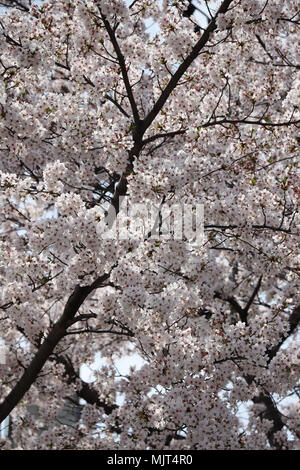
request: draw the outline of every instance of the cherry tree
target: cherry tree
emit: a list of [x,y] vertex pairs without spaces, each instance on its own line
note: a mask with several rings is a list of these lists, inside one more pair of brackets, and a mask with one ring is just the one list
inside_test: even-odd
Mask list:
[[[12,415],[12,439],[22,449],[296,449],[299,445],[299,340],[296,333],[300,321],[299,190],[299,16],[296,0],[230,0],[196,3],[206,19],[197,21],[190,1],[114,0],[2,1],[0,21],[0,187],[1,209],[0,255],[0,335],[6,346],[5,364],[0,364],[0,422]],[[163,236],[164,212],[176,206],[193,208],[204,205],[204,236],[201,243],[188,236]],[[125,204],[155,208],[156,218],[142,237],[134,236],[134,222],[124,209]],[[56,418],[65,397],[83,399],[81,419],[73,425],[60,425]],[[118,359],[137,354],[143,363],[124,374],[115,367]],[[79,375],[82,364],[92,365],[97,352],[102,358],[90,384]],[[39,405],[38,418],[28,412],[31,405]],[[13,446],[8,438],[0,442],[3,449]],[[127,236],[117,236],[120,225]]]

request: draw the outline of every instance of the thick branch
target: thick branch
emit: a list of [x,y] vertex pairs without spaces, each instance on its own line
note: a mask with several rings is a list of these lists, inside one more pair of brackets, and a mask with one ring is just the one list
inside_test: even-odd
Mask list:
[[265,411],[261,414],[261,418],[266,419],[272,422],[272,427],[268,430],[267,435],[268,440],[271,446],[277,450],[281,449],[279,442],[275,439],[274,434],[279,431],[285,426],[282,420],[281,415],[270,395],[262,392],[251,400],[257,404],[263,404],[265,407]]
[[127,191],[127,176],[132,172],[134,158],[138,156],[144,144],[152,140],[151,137],[142,142],[142,139],[144,134],[164,105],[170,95],[177,85],[179,81],[188,68],[197,57],[202,49],[208,41],[211,33],[216,29],[216,20],[218,15],[227,11],[233,0],[225,0],[197,43],[193,48],[191,52],[178,68],[170,80],[168,84],[154,105],[152,109],[143,121],[141,122],[132,92],[132,88],[129,82],[125,61],[120,49],[113,30],[110,25],[105,16],[101,14],[101,16],[114,48],[117,55],[127,93],[131,106],[136,126],[133,132],[134,146],[129,153],[129,162],[125,171],[120,179],[111,202],[111,206],[108,211],[107,220],[108,226],[111,228],[116,216],[120,210],[119,201],[120,196],[125,196]]
[[25,370],[22,376],[3,402],[0,406],[0,423],[4,420],[17,405],[35,381],[47,360],[52,353],[59,342],[63,338],[70,323],[86,298],[102,282],[108,278],[110,274],[105,274],[99,278],[90,286],[81,287],[77,286],[69,298],[64,309],[63,313],[59,319],[55,324],[46,338],[40,347],[29,365]]
[[[281,448],[280,443],[274,438],[274,434],[282,429],[286,425],[282,420],[281,414],[273,400],[271,396],[266,392],[261,392],[260,394],[252,398],[253,403],[258,404],[263,404],[265,407],[265,411],[261,415],[262,418],[267,419],[272,422],[272,426],[267,433],[268,440],[271,446],[279,451]],[[269,358],[268,363],[273,359],[286,339],[288,337],[295,332],[300,322],[300,304],[294,310],[289,319],[289,323],[290,327],[289,330],[288,335],[283,337],[278,344],[268,351],[267,352]],[[253,382],[254,378],[253,376],[246,376],[245,378],[249,386]]]
[[226,0],[222,2],[222,3],[214,18],[211,21],[199,40],[190,53],[186,58],[180,65],[176,71],[171,78],[167,85],[154,105],[152,109],[143,121],[142,120],[143,128],[146,130],[151,124],[161,110],[178,83],[181,78],[190,66],[195,59],[196,59],[203,48],[206,45],[210,38],[211,33],[216,29],[216,20],[219,14],[225,14],[233,0]]
[[297,328],[300,323],[300,305],[294,309],[289,319],[289,329],[287,335],[283,336],[279,342],[271,349],[267,351],[268,357],[269,357],[268,362],[269,362],[274,358],[284,342],[289,337],[295,332]]

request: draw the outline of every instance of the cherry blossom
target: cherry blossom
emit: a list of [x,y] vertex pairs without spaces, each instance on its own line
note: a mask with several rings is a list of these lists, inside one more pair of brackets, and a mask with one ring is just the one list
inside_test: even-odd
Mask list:
[[[299,448],[299,339],[297,331],[300,320],[299,183],[299,14],[296,0],[196,2],[204,17],[185,14],[189,1],[112,0],[2,1],[0,15],[0,327],[0,336],[6,347],[5,366],[0,364],[0,423],[10,414],[12,421],[10,437],[0,440],[0,448],[41,449],[261,449],[286,450]],[[166,237],[163,216],[177,207],[184,207],[190,222],[199,204],[204,207],[204,238],[193,242],[185,231],[180,239],[170,232]],[[59,422],[59,412],[66,397],[71,400],[80,399],[81,417],[72,427]],[[137,237],[133,212],[124,210],[137,204],[153,209],[154,218],[145,222],[143,236]],[[117,368],[118,359],[139,357],[140,362],[125,374]],[[82,364],[92,367],[97,356],[100,360],[90,383],[79,374]],[[35,418],[30,411],[33,405],[39,408]]]

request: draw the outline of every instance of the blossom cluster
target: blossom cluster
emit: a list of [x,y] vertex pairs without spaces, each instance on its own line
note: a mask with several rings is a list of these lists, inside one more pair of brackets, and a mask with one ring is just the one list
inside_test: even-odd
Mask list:
[[[193,19],[182,15],[189,2],[101,0],[47,0],[40,5],[17,1],[0,13],[0,335],[6,346],[5,367],[1,366],[0,397],[4,401],[66,311],[75,289],[91,289],[25,396],[14,410],[13,442],[23,449],[296,449],[299,444],[299,340],[296,332],[299,321],[300,226],[299,155],[299,75],[296,0],[197,2],[211,5],[199,31],[195,31]],[[204,206],[204,235],[202,243],[163,235],[165,212],[176,205]],[[133,224],[118,204],[125,195],[130,203],[154,208],[156,236],[131,237]],[[85,400],[80,419],[74,426],[62,425],[57,418],[64,398],[75,395]],[[107,237],[111,213],[128,233],[129,237]],[[82,364],[94,367],[95,354],[101,357],[90,384],[79,377]],[[136,358],[137,365],[124,374],[116,368],[119,359]],[[29,410],[33,404],[39,407],[38,419],[33,419]],[[0,442],[1,448],[10,448],[10,440]]]

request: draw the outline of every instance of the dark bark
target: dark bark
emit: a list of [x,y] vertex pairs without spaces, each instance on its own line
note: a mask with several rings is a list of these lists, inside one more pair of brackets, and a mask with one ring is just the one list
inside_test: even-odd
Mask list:
[[18,382],[5,399],[0,406],[0,423],[5,419],[16,406],[37,378],[45,363],[53,352],[58,343],[64,336],[67,330],[79,309],[89,294],[100,284],[110,276],[105,274],[90,286],[81,287],[77,286],[69,298],[64,309],[63,313],[41,345],[28,367],[25,370]]

